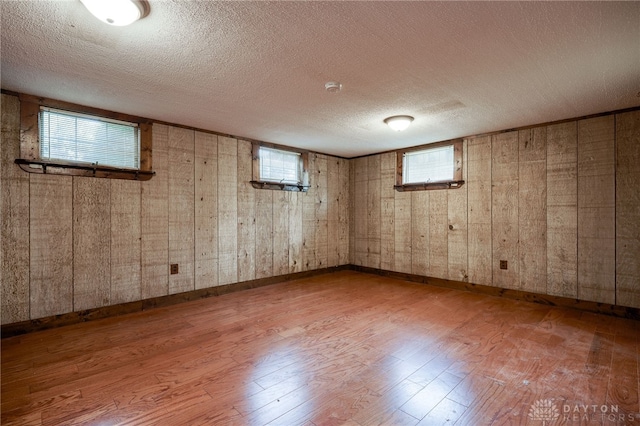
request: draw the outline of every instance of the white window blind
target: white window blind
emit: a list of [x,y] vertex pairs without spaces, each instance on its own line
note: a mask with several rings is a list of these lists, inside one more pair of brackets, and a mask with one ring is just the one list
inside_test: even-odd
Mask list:
[[403,155],[403,184],[437,182],[453,180],[455,163],[454,158],[454,149],[453,145],[430,148],[424,150],[408,152]]
[[298,185],[301,181],[301,157],[300,153],[293,152],[264,147],[259,147],[260,179],[262,181],[284,183]]
[[59,160],[129,169],[140,169],[140,142],[138,124],[126,122],[42,107],[40,113],[40,155],[42,160]]

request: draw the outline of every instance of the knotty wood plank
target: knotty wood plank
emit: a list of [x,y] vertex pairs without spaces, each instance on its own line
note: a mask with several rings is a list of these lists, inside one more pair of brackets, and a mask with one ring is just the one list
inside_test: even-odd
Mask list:
[[363,266],[367,265],[368,228],[368,215],[367,211],[368,199],[368,165],[369,157],[356,158],[354,169],[355,176],[354,197],[354,228],[355,247],[354,264]]
[[406,273],[411,273],[412,269],[412,192],[399,192],[395,194],[394,207],[394,271]]
[[316,247],[315,236],[316,218],[315,216],[317,183],[316,181],[318,177],[316,161],[316,154],[309,152],[308,165],[309,183],[310,187],[303,199],[303,223],[302,270],[312,270],[316,268]]
[[156,173],[153,178],[141,184],[141,299],[164,296],[169,294],[169,229],[168,164],[168,126],[160,124],[154,124],[152,128],[152,140],[153,166]]
[[209,133],[195,132],[194,141],[194,155],[195,159],[194,168],[194,193],[195,257],[195,288],[199,289],[212,287],[218,285],[218,160],[217,148],[218,144],[217,136]]
[[169,275],[169,293],[174,294],[195,289],[194,270],[195,253],[194,248],[194,218],[195,214],[194,197],[194,147],[194,130],[174,127],[169,127],[168,134],[168,142],[169,162],[168,166],[169,224],[169,264],[179,264],[179,273]]
[[29,186],[29,174],[21,170],[13,161],[20,156],[20,104],[17,97],[1,94],[1,109],[0,172],[0,212],[1,220],[0,255],[1,318],[2,324],[24,321],[30,319],[29,310],[29,225],[30,221]]
[[640,192],[637,185],[640,181],[640,125],[640,110],[616,115],[616,147],[617,151],[616,160],[616,304],[639,308],[640,304],[640,252]]
[[250,141],[238,140],[238,176],[237,187],[238,217],[237,221],[238,231],[238,259],[238,281],[246,281],[255,279],[256,259],[256,224],[255,201],[255,190],[250,183],[252,179],[252,145]]
[[381,218],[381,155],[375,155],[368,158],[367,171],[367,201],[366,205],[367,211],[367,267],[380,268],[381,241],[381,228],[380,224]]
[[30,318],[33,319],[73,311],[73,277],[72,202],[72,177],[30,174],[30,255]]
[[332,267],[340,264],[340,234],[341,230],[339,225],[340,203],[340,159],[333,157],[327,157],[327,200],[328,204],[327,209],[327,243],[328,247],[327,266]]
[[612,115],[578,121],[578,254],[577,291],[579,299],[615,304],[615,174],[615,121]]
[[468,165],[468,180],[466,184],[468,197],[468,282],[485,285],[492,285],[492,227],[491,180],[491,136],[467,139]]
[[273,197],[274,191],[270,190],[258,190],[255,195],[256,243],[255,249],[256,257],[255,261],[256,273],[256,278],[261,278],[273,276],[273,252],[274,232],[273,228],[274,216],[274,206]]
[[547,218],[546,157],[547,153],[546,140],[547,127],[537,127],[537,128],[518,131],[519,152],[518,170],[519,174],[518,203],[519,242],[520,246],[519,255],[520,288],[526,291],[538,293],[545,293],[547,280],[547,245],[546,241],[547,227]]
[[429,216],[429,276],[446,279],[448,278],[448,203],[447,192],[456,190],[436,190],[429,193],[429,208],[428,212]]
[[429,213],[430,193],[427,191],[412,191],[411,196],[411,273],[424,276],[428,275],[430,266],[429,245],[429,230],[430,226],[429,219]]
[[[468,203],[467,184],[454,190],[447,190],[448,224],[448,277],[453,280],[464,281],[468,280]],[[463,149],[463,171],[462,176],[463,180],[468,181],[467,165],[468,151],[466,138],[462,143]]]
[[[273,210],[273,274],[277,276],[288,273],[290,264],[289,243],[289,191],[274,191]],[[307,270],[303,266],[302,270]]]
[[547,126],[547,285],[546,294],[571,297],[577,297],[577,148],[577,122],[569,122]]
[[82,178],[75,178],[73,184],[73,310],[77,311],[110,305],[110,280],[111,276],[110,231],[110,182],[106,179]]
[[289,272],[299,272],[304,269],[303,260],[303,203],[308,194],[300,192],[290,192],[288,203],[288,219],[289,217],[288,228],[289,244],[288,249]]
[[[518,212],[518,132],[510,132],[492,136],[492,169],[491,173],[492,179],[491,217],[492,221],[492,253],[493,285],[498,287],[520,289],[519,275]],[[506,260],[508,269],[504,270],[499,267],[502,260]]]
[[346,159],[339,159],[339,168],[338,201],[339,205],[338,209],[338,213],[339,265],[345,265],[350,263],[349,257],[351,228],[351,219],[350,221],[352,192],[350,192],[350,161]]
[[218,136],[218,233],[219,285],[233,283],[238,281],[237,260],[237,141],[233,138]]
[[140,225],[141,205],[140,181],[110,180],[111,232],[111,286],[110,303],[115,304],[141,300],[141,229]]
[[394,270],[395,262],[395,226],[394,222],[395,200],[396,191],[394,190],[396,170],[396,153],[386,153],[381,155],[380,162],[381,171],[380,176],[380,196],[381,200],[380,205],[380,268],[384,270]]
[[318,269],[327,267],[328,259],[328,196],[327,187],[328,183],[327,168],[327,156],[323,154],[316,154],[316,179],[314,184],[315,188],[315,254],[316,260],[315,264]]

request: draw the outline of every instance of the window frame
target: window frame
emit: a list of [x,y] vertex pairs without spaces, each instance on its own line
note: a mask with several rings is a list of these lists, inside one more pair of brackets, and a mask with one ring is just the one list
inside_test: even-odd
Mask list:
[[[462,186],[465,182],[463,179],[463,138],[453,140],[423,145],[417,147],[413,147],[396,151],[396,159],[397,163],[396,170],[396,184],[393,188],[400,192],[409,191],[446,189],[456,189]],[[403,183],[403,179],[404,155],[409,153],[439,148],[452,145],[454,152],[454,171],[452,180],[446,180],[430,182],[407,183]]]
[[[259,189],[279,190],[301,192],[307,192],[309,188],[308,175],[308,151],[300,150],[284,146],[269,143],[259,142],[252,142],[252,179],[250,182],[254,188]],[[300,165],[301,175],[298,184],[274,182],[274,181],[263,180],[260,175],[260,148],[264,148],[289,152],[295,153],[300,155]]]
[[[14,161],[26,172],[33,173],[118,179],[135,180],[145,181],[151,179],[155,173],[152,169],[152,121],[134,116],[107,111],[60,101],[20,94],[20,157]],[[40,155],[40,140],[39,118],[41,107],[50,108],[79,114],[88,115],[97,119],[108,119],[133,123],[138,125],[139,139],[139,169],[133,169],[89,164],[82,162],[59,160],[43,160]]]

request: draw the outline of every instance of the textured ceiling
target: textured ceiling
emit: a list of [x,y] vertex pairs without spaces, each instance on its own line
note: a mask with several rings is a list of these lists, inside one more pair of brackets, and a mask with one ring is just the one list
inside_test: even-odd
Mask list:
[[[1,1],[1,83],[6,89],[184,125],[348,157],[640,105],[640,2],[274,2],[150,1],[151,12],[146,18],[128,27],[111,27],[93,18],[78,0],[62,1]],[[392,132],[383,122],[384,117],[399,114],[414,115],[414,124],[403,133]],[[323,85],[332,79],[344,84],[341,93],[326,93]]]

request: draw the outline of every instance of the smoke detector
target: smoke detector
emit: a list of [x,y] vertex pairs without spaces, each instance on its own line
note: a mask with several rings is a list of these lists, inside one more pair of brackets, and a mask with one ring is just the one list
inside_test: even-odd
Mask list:
[[325,88],[327,92],[332,93],[336,93],[342,90],[342,84],[338,82],[330,81],[325,84]]

